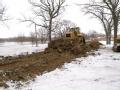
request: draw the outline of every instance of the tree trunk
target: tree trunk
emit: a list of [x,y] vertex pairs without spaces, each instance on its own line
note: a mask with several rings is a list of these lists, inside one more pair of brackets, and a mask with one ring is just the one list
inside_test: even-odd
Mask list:
[[111,33],[108,38],[108,44],[111,44]]
[[117,33],[116,29],[114,29],[114,45],[116,45],[116,43]]
[[51,38],[52,26],[52,19],[50,19],[49,24],[49,30],[48,33],[49,41],[50,43],[52,39]]
[[114,19],[114,45],[116,45],[116,41],[118,28],[118,21],[116,15],[114,15],[113,19],[114,17],[113,21]]
[[111,29],[109,25],[108,28],[106,31],[106,42],[107,46],[109,44],[111,44]]
[[108,44],[111,44],[111,26],[109,24],[108,29]]
[[106,44],[108,45],[109,44],[108,37],[106,34]]
[[110,44],[109,37],[108,33],[107,35],[106,33],[106,43],[107,45]]
[[109,44],[111,44],[111,35],[108,35],[106,38],[106,42],[107,46]]

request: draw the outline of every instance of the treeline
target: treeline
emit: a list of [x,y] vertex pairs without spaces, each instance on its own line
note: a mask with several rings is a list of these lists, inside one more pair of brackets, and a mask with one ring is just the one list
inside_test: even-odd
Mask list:
[[30,37],[25,36],[23,37],[16,37],[6,38],[2,38],[0,39],[0,43],[7,42],[30,42]]
[[5,40],[7,39],[1,38],[0,39],[0,43],[7,41]]
[[32,42],[30,43],[35,44],[36,41],[40,43],[46,43],[47,41],[47,37],[41,37],[43,38],[38,37],[36,38],[33,33],[31,36],[25,36],[23,35],[15,37],[5,38],[0,38],[0,43],[7,42],[16,42],[22,44],[25,42]]
[[[48,37],[49,36],[45,34],[38,31],[37,33],[33,32],[32,33],[31,31],[29,36],[25,36],[24,34],[19,34],[18,36],[9,38],[0,38],[0,43],[7,42],[16,42],[22,44],[25,42],[31,42],[32,45],[36,44],[37,47],[37,44],[42,43],[47,43],[49,41]],[[99,33],[93,30],[90,30],[89,32],[85,34],[84,32],[84,35],[86,39],[87,40],[94,39],[101,40],[105,40],[106,37],[105,34]],[[58,31],[58,32],[53,34],[53,38],[51,39],[64,38],[66,33],[67,32],[70,30],[66,29],[68,30],[64,29],[60,31]]]

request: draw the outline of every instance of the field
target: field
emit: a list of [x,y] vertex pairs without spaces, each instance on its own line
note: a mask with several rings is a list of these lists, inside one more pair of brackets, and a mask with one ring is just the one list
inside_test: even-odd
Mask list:
[[0,56],[14,56],[26,53],[27,51],[30,55],[32,52],[37,52],[44,51],[44,50],[47,46],[47,44],[39,44],[39,46],[38,47],[32,46],[30,42],[23,43],[23,44],[12,42],[6,42],[4,43],[0,43]]
[[[111,48],[112,48],[112,45],[104,45],[97,51],[94,52],[96,53],[91,52],[88,54],[91,54],[87,57],[75,58],[71,63],[67,63],[67,61],[61,68],[57,68],[53,71],[49,72],[45,72],[41,75],[38,75],[35,79],[25,82],[18,82],[14,83],[11,81],[6,82],[10,87],[6,89],[4,88],[0,88],[0,90],[120,90],[120,57],[119,53],[113,52]],[[58,60],[60,58],[59,56]]]

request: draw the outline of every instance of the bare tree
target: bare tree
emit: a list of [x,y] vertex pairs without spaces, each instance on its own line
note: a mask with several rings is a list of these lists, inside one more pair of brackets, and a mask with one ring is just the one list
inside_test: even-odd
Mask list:
[[119,22],[120,16],[120,1],[118,0],[98,0],[100,1],[96,0],[93,0],[91,1],[96,2],[92,5],[91,6],[99,8],[97,9],[101,8],[105,10],[105,13],[103,14],[111,15],[112,20],[113,24],[114,34],[114,46],[116,43],[116,39],[118,31]]
[[43,29],[45,28],[40,28],[38,31],[38,37],[41,43],[46,43],[48,40],[47,30]]
[[104,9],[105,7],[107,9],[111,12],[113,21],[114,33],[114,46],[116,44],[116,40],[118,29],[119,22],[120,16],[120,1],[118,0],[103,0],[104,5]]
[[96,40],[99,33],[94,30],[90,30],[87,35],[91,41],[93,39],[94,40],[95,38]]
[[68,20],[63,20],[58,22],[60,23],[57,25],[57,29],[55,31],[55,36],[61,38],[61,37],[65,37],[66,33],[68,32],[70,28],[75,27],[76,27],[76,24]]
[[19,42],[22,46],[24,41],[25,43],[25,35],[22,33],[21,33],[17,36],[16,41]]
[[3,17],[5,10],[5,8],[3,7],[1,8],[0,6],[0,21],[3,21]]
[[[29,2],[34,8],[34,15],[35,13],[36,17],[40,17],[42,19],[43,23],[43,24],[38,25],[40,26],[41,26],[47,29],[48,30],[49,42],[51,42],[51,36],[53,29],[53,23],[56,18],[60,15],[63,8],[63,3],[64,5],[65,0],[37,0],[36,2],[32,0],[29,0]],[[37,25],[39,24],[35,24]]]
[[6,15],[6,8],[2,3],[2,1],[0,1],[0,20],[3,24],[7,26],[5,23],[6,20],[7,22],[8,18]]
[[109,12],[105,11],[106,10],[103,6],[102,8],[99,3],[101,2],[96,2],[92,0],[89,4],[84,4],[84,10],[82,10],[86,13],[84,14],[90,14],[99,20],[104,28],[104,29],[106,36],[106,44],[111,44],[111,33],[113,25],[113,21],[111,13],[110,15]]
[[[34,28],[34,38],[37,38],[33,40],[36,40],[34,41],[36,45],[37,48],[38,46],[38,37],[37,26],[45,27],[37,23],[32,19],[31,18],[27,19],[24,15],[23,18],[18,20],[21,22],[29,22],[29,26],[32,26],[33,24]],[[31,31],[30,36],[33,37],[33,32],[32,33]]]
[[0,21],[4,21],[3,16],[4,18],[5,11],[5,7],[1,5],[0,6]]

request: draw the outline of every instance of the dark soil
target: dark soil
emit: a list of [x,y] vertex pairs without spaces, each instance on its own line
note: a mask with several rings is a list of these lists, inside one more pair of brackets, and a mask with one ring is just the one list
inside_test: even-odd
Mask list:
[[68,63],[72,61],[73,59],[77,57],[86,56],[86,52],[88,52],[92,50],[97,50],[99,48],[100,44],[99,42],[95,41],[88,42],[85,44],[81,42],[77,39],[72,40],[64,39],[58,39],[60,40],[55,40],[48,44],[48,48],[43,52],[35,53],[30,55],[19,57],[13,57],[10,59],[2,61],[0,61],[0,87],[3,86],[7,88],[8,87],[10,87],[4,82],[11,80],[14,82],[15,81],[25,81],[33,79],[38,75],[43,74],[45,72],[49,72],[64,65],[64,63]]

